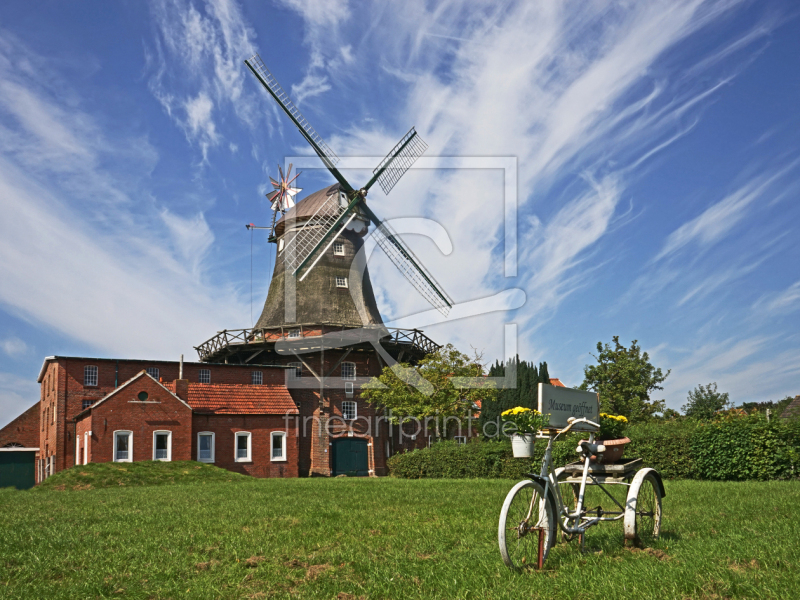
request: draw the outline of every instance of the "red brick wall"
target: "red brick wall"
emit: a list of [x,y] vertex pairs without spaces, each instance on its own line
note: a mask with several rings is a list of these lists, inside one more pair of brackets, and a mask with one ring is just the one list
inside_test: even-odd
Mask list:
[[[321,354],[302,355],[302,360],[325,380],[323,387],[307,368],[303,367],[303,378],[299,381],[288,381],[290,393],[300,409],[299,421],[300,445],[299,471],[302,476],[331,475],[331,448],[334,438],[347,435],[351,429],[354,436],[367,439],[369,443],[369,469],[376,475],[386,475],[385,441],[388,434],[388,427],[384,420],[375,428],[376,412],[372,406],[360,399],[359,387],[371,378],[380,374],[382,367],[374,351],[353,350],[344,356],[346,350],[331,350]],[[356,377],[353,398],[346,397],[341,371],[341,362],[351,362],[356,364]],[[358,422],[343,424],[341,407],[344,400],[357,401]],[[300,362],[299,357],[285,357],[284,364]],[[319,399],[322,386],[322,401]]]
[[[84,434],[92,431],[92,427],[93,421],[90,413],[77,422],[76,427],[77,451],[80,453],[76,460],[76,464],[85,464],[92,461],[92,450],[91,437]],[[97,461],[100,462],[108,462],[106,461]],[[84,447],[86,451],[84,452]]]
[[[83,400],[96,402],[114,390],[116,384],[121,385],[146,368],[155,367],[159,369],[159,377],[165,382],[177,379],[179,372],[179,361],[156,361],[79,358],[56,358],[47,365],[41,379],[40,417],[47,415],[48,419],[41,418],[39,442],[41,457],[56,455],[56,471],[73,466],[75,457],[74,417],[83,410]],[[228,383],[251,384],[253,371],[262,371],[263,384],[272,383],[284,383],[285,369],[255,365],[249,366],[184,362],[184,377],[193,382],[199,381],[200,368],[211,370],[211,383]],[[88,365],[98,366],[98,386],[84,386],[84,367]],[[56,415],[56,423],[52,419],[53,411]]]
[[[192,421],[193,434],[191,444],[191,459],[198,460],[197,434],[201,432],[213,432],[215,436],[215,456],[214,465],[228,470],[261,478],[270,477],[298,477],[298,455],[299,451],[298,440],[293,424],[293,418],[288,421],[290,425],[287,430],[287,421],[283,416],[267,415],[212,415],[194,414]],[[235,459],[235,436],[236,432],[251,432],[251,461],[238,463]],[[271,457],[271,435],[273,431],[287,432],[286,448],[287,460],[272,462]]]
[[[172,461],[191,460],[192,410],[149,377],[143,377],[123,388],[103,403],[92,409],[91,440],[90,447],[91,455],[90,462],[113,462],[114,431],[123,430],[133,431],[133,461],[153,460],[153,432],[158,431],[172,431]],[[148,403],[138,402],[138,394],[143,391],[148,394]],[[69,460],[74,461],[74,443]],[[87,429],[85,425],[77,430],[80,434]]]
[[8,444],[20,444],[26,447],[38,447],[40,442],[40,433],[39,429],[40,421],[40,403],[38,402],[27,410],[0,430],[0,449]]

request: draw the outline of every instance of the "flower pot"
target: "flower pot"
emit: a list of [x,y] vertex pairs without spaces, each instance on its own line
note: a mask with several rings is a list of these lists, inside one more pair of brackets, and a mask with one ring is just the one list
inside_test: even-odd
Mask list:
[[512,434],[511,439],[513,456],[516,458],[531,458],[534,454],[535,434],[529,433],[531,434]]
[[597,440],[597,443],[605,445],[606,450],[596,458],[599,464],[609,464],[614,463],[621,459],[623,455],[625,446],[632,441],[628,437],[623,438],[607,440]]

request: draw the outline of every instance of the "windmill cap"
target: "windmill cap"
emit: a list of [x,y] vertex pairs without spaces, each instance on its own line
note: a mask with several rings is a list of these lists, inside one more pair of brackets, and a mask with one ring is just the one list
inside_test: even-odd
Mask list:
[[339,182],[330,186],[312,193],[300,200],[291,208],[286,213],[280,217],[275,226],[275,235],[280,237],[284,232],[286,220],[306,220],[313,216],[323,203],[333,194],[337,194],[341,187]]

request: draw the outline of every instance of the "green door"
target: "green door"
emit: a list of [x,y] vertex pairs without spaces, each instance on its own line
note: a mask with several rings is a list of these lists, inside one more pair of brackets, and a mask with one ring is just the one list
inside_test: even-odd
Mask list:
[[366,440],[358,438],[342,438],[333,442],[333,476],[344,474],[359,476],[368,476],[368,456],[367,452],[368,446]]
[[34,486],[35,482],[35,450],[4,450],[0,452],[0,488],[5,487],[15,487],[19,489],[28,489]]

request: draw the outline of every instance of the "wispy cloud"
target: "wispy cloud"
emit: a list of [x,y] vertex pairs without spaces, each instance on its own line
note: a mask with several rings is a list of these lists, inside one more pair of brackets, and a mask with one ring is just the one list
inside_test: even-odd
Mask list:
[[29,350],[28,345],[22,340],[17,337],[13,336],[2,340],[0,340],[0,347],[10,358],[18,358],[27,354]]
[[184,130],[189,140],[197,143],[203,155],[204,162],[208,161],[208,151],[223,140],[213,114],[214,107],[224,106],[233,110],[243,122],[253,122],[252,98],[244,93],[244,71],[241,61],[252,53],[255,34],[244,19],[239,5],[233,0],[206,0],[199,8],[189,0],[158,0],[152,4],[157,35],[152,45],[144,45],[148,62],[147,72],[151,91],[178,126]]
[[[222,310],[233,323],[244,314],[243,305],[233,290],[203,282],[204,258],[214,238],[202,214],[184,216],[159,206],[158,201],[134,202],[131,193],[148,198],[147,189],[130,189],[125,186],[149,173],[157,156],[152,148],[134,138],[104,133],[78,102],[66,107],[59,99],[72,94],[68,81],[57,81],[63,94],[51,94],[38,83],[41,78],[19,66],[34,63],[48,76],[47,63],[16,39],[14,44],[0,43],[0,80],[5,83],[0,96],[0,129],[9,135],[0,136],[0,209],[4,215],[0,223],[0,300],[7,309],[36,326],[49,328],[102,352],[125,356],[175,356],[191,347],[198,330],[214,331],[218,328],[214,314]],[[59,126],[52,129],[36,121],[39,114],[54,115]],[[197,127],[203,126],[201,109]]]
[[39,386],[36,381],[25,378],[9,373],[0,372],[0,429],[23,412],[35,404],[39,399]]
[[765,294],[753,305],[753,309],[758,312],[764,312],[771,315],[778,314],[786,314],[800,309],[800,280],[791,285],[783,291]]
[[700,249],[706,248],[717,242],[733,231],[734,227],[740,223],[746,215],[748,209],[754,201],[760,199],[774,178],[756,177],[718,202],[706,209],[698,216],[687,222],[668,236],[661,250],[654,260],[660,260],[691,244],[695,245]]

